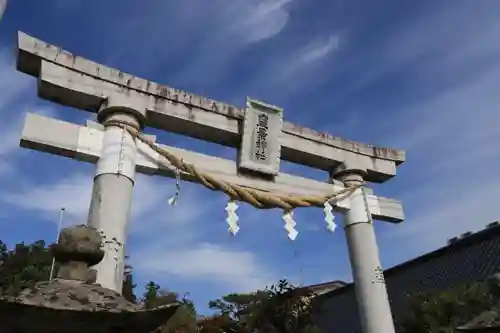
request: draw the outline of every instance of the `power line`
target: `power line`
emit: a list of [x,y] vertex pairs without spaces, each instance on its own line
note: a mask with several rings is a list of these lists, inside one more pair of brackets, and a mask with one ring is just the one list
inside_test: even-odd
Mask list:
[[295,248],[293,251],[293,254],[296,261],[299,265],[299,285],[301,288],[304,284],[303,269],[302,261],[301,263],[300,259],[300,255],[299,250]]
[[[60,216],[57,229],[56,243],[58,243],[62,227],[65,209],[63,206],[60,210]],[[50,282],[53,278],[53,276],[55,265],[55,257],[53,257],[52,262],[49,281],[50,279]]]

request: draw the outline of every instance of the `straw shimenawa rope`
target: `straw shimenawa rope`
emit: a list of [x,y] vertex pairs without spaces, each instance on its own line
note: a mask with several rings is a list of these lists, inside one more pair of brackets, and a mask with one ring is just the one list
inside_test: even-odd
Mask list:
[[304,196],[290,195],[247,188],[221,180],[201,171],[193,165],[184,161],[166,149],[160,147],[143,135],[135,125],[121,120],[109,120],[102,123],[105,127],[114,126],[119,127],[127,131],[134,137],[146,144],[152,149],[165,158],[177,169],[194,177],[202,184],[209,189],[222,192],[229,196],[233,200],[246,202],[257,208],[262,209],[280,208],[287,211],[300,207],[309,207],[314,206],[319,207],[323,207],[326,201],[331,202],[340,199],[340,196],[349,194],[357,188],[363,186],[363,184],[347,187],[337,192],[327,196]]

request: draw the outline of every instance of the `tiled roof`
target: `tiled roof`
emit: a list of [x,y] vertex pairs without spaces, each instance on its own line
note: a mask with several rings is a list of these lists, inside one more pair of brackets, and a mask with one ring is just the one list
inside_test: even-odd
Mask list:
[[322,283],[321,283],[313,285],[305,286],[298,289],[306,289],[306,288],[311,291],[318,295],[324,294],[343,287],[347,285],[348,283],[343,281],[338,280],[334,281]]
[[[429,292],[444,290],[470,282],[485,280],[494,273],[500,271],[500,226],[492,224],[489,228],[457,240],[446,246],[424,255],[391,268],[384,271],[391,306],[396,325],[401,321],[403,305],[405,301],[405,296],[410,293]],[[321,305],[316,320],[317,324],[326,332],[351,333],[361,332],[357,311],[353,283],[324,294],[317,298]]]

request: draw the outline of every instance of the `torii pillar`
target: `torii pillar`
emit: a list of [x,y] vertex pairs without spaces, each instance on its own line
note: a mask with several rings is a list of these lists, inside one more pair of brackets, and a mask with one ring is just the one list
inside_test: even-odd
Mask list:
[[[105,257],[95,268],[98,272],[96,282],[105,287],[121,293],[122,288],[125,262],[125,253],[124,248],[125,244],[127,227],[129,222],[136,167],[137,146],[136,141],[128,131],[116,126],[105,127],[101,155],[97,163],[87,224],[101,231],[104,239]],[[140,98],[133,98],[133,94],[124,95],[117,93],[107,98],[98,111],[98,120],[101,124],[106,122],[115,120],[125,122],[139,130],[143,128],[146,118],[146,108]]]
[[395,329],[383,273],[379,256],[379,251],[370,210],[367,199],[366,189],[362,186],[366,174],[366,170],[359,168],[359,164],[346,161],[331,173],[333,178],[342,181],[348,186],[358,187],[348,197],[350,209],[344,215],[344,224],[355,291],[362,331],[368,333],[382,332],[387,333],[394,333]]

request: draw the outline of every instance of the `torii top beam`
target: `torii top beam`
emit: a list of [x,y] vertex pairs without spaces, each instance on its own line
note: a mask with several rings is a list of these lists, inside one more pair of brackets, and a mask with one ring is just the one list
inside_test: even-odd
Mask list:
[[[40,97],[62,104],[97,113],[100,106],[110,92],[126,92],[146,102],[148,113],[146,126],[157,128],[237,148],[241,140],[241,122],[244,116],[244,109],[165,86],[102,65],[74,55],[19,31],[18,38],[18,46],[17,69],[23,72],[39,78],[39,93]],[[401,150],[382,148],[346,140],[296,125],[285,121],[280,138],[281,150],[281,159],[323,170],[330,171],[346,160],[352,160],[367,172],[366,181],[381,183],[396,175],[396,166],[405,161],[405,152]]]

